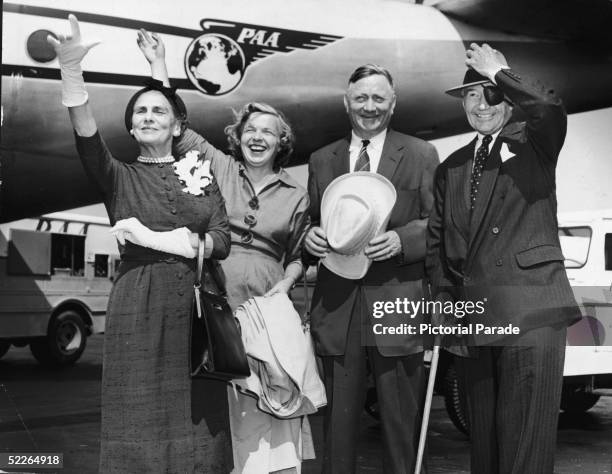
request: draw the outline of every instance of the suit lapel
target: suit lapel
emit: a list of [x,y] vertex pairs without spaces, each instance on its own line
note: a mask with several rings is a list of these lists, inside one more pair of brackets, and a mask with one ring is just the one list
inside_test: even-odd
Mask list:
[[451,212],[453,220],[467,243],[469,241],[470,217],[470,210],[469,185],[473,160],[474,148],[477,139],[475,139],[463,148],[461,152],[461,165],[454,167],[448,169],[449,193],[451,201]]
[[350,137],[344,139],[339,142],[337,147],[333,151],[334,156],[331,164],[332,166],[332,179],[334,179],[341,175],[348,173],[350,165],[349,155]]
[[500,151],[502,140],[498,138],[493,145],[490,153],[485,165],[478,190],[478,196],[475,207],[472,213],[470,224],[470,253],[475,252],[475,242],[476,238],[479,234],[483,219],[488,208],[497,179],[501,163]]
[[403,145],[397,142],[395,138],[396,132],[390,129],[389,129],[386,136],[379,164],[376,172],[391,181],[399,164],[403,158],[403,153],[400,151],[403,149]]

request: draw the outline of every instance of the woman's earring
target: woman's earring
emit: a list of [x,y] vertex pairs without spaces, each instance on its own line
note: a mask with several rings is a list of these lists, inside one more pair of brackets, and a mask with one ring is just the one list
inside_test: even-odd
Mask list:
[[129,134],[133,136],[134,134],[134,129],[132,129],[134,128],[130,129]]

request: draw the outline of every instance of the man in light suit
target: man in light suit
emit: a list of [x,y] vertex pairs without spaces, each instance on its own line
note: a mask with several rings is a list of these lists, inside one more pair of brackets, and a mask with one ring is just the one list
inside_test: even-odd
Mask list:
[[[455,358],[466,388],[471,436],[471,472],[479,474],[536,474],[553,472],[557,420],[559,410],[565,350],[566,328],[580,316],[567,278],[557,231],[555,169],[566,132],[566,114],[559,97],[523,74],[509,68],[503,55],[489,46],[472,44],[466,53],[468,70],[463,84],[446,92],[461,98],[468,121],[477,134],[470,143],[449,156],[436,171],[434,190],[435,201],[428,225],[427,270],[437,301],[482,301],[485,313],[473,316],[467,321],[493,328],[512,325],[520,330],[520,335],[475,334],[467,338],[469,357]],[[521,115],[512,121],[513,112]]]
[[[373,347],[361,342],[372,337],[370,320],[374,301],[394,301],[397,297],[419,300],[423,297],[425,234],[432,198],[433,175],[439,160],[433,146],[419,139],[396,132],[388,128],[396,101],[392,78],[387,69],[369,64],[356,69],[350,77],[344,101],[352,128],[352,134],[319,150],[310,157],[308,189],[311,202],[310,212],[314,226],[305,237],[305,249],[310,257],[310,263],[324,257],[330,249],[324,232],[320,226],[321,198],[326,188],[338,176],[354,171],[375,171],[390,180],[398,194],[385,233],[370,241],[364,252],[373,262],[366,275],[360,280],[344,279],[320,264],[311,309],[311,328],[318,354],[323,357],[328,405],[326,410],[324,472],[355,472],[356,444],[360,416],[364,406],[366,383],[366,354],[376,383],[385,445],[384,470],[389,473],[404,474],[413,470],[418,438],[424,382],[423,343],[421,337],[406,335],[389,337],[377,336]],[[397,322],[406,322],[406,316],[395,315]]]

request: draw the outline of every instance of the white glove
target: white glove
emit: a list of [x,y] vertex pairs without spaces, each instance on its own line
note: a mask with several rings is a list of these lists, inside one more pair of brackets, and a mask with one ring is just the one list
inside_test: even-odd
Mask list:
[[82,41],[79,24],[77,19],[72,13],[68,17],[71,28],[71,36],[58,35],[59,41],[50,35],[47,37],[47,41],[52,45],[57,54],[61,72],[62,82],[62,102],[65,107],[74,107],[82,105],[87,102],[88,97],[83,78],[81,66],[81,61],[90,49],[100,43],[99,41],[88,43]]
[[191,232],[185,226],[171,231],[159,232],[153,231],[146,227],[136,218],[132,218],[134,217],[118,221],[110,230],[122,245],[128,240],[138,245],[160,251],[189,258],[195,258],[198,252],[192,246],[190,240]]

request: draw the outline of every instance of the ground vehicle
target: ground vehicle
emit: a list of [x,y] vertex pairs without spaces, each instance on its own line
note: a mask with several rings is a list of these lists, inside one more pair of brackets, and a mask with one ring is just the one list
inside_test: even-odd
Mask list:
[[567,273],[576,298],[582,309],[584,319],[569,329],[564,372],[564,386],[561,407],[564,411],[575,412],[587,411],[599,400],[597,389],[612,387],[612,209],[601,211],[591,211],[561,215],[559,233],[564,254]]
[[[569,280],[584,317],[580,322],[572,326],[568,330],[561,409],[566,412],[579,413],[590,409],[601,398],[598,389],[612,388],[612,209],[566,213],[559,216],[559,234]],[[439,389],[445,395],[446,407],[455,426],[466,434],[469,430],[460,384],[450,361],[446,360],[440,371]]]
[[59,366],[70,364],[78,360],[85,348],[88,334],[103,332],[106,307],[118,256],[115,240],[108,232],[109,227],[108,218],[84,216],[62,212],[0,225],[0,358],[8,351],[11,345],[22,346],[29,343],[32,353],[38,361],[46,365]]

